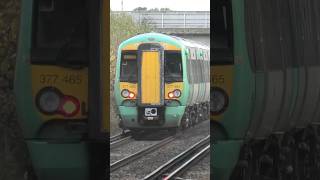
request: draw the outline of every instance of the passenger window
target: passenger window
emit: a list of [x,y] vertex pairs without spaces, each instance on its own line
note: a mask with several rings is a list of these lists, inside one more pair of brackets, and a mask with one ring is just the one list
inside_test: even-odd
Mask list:
[[203,58],[204,60],[208,60],[208,56],[207,51],[203,51]]
[[191,61],[190,57],[191,59],[191,54],[189,49],[188,53],[189,51],[189,55],[187,60],[186,61],[188,71],[187,75],[188,73],[188,81],[191,85],[192,81],[192,76],[193,78],[192,74]]
[[311,1],[300,1],[298,2],[290,0],[273,1],[251,0],[246,0],[246,24],[248,51],[253,67],[256,71],[263,70],[273,70],[280,69],[284,67],[296,67],[304,65],[315,65],[319,63],[318,58],[320,54],[318,54],[319,37],[320,37],[319,33],[320,28],[317,22],[320,18],[320,14],[316,10],[316,4],[311,4]]
[[195,85],[198,81],[198,79],[197,75],[198,77],[197,68],[196,60],[191,60],[192,69],[194,70],[192,70],[193,74],[193,82]]
[[200,61],[201,67],[201,82],[204,83],[205,81],[205,72],[206,74],[204,63],[206,61],[202,60]]
[[313,1],[302,1],[302,2],[299,9],[301,11],[297,14],[301,17],[299,23],[301,27],[301,34],[302,38],[300,46],[302,50],[303,54],[302,60],[303,64],[309,66],[313,66],[317,64],[317,55],[318,51],[317,46],[318,33],[316,29],[316,25],[319,24],[319,19],[316,19],[316,14],[319,14],[318,13],[314,11],[319,11],[319,6],[316,8],[314,8],[315,4],[311,3]]
[[194,48],[189,48],[190,55],[190,59],[193,60],[195,60],[197,58],[196,49]]
[[292,67],[297,66],[297,59],[294,54],[294,45],[293,32],[294,30],[292,26],[290,10],[289,1],[292,1],[290,0],[283,0],[279,2],[280,4],[280,30],[281,37],[282,41],[281,46],[282,54],[284,63],[286,67]]
[[207,72],[208,70],[207,77],[207,82],[211,83],[210,82],[210,78],[211,72],[210,66],[211,68],[210,63],[211,62],[207,61]]
[[246,3],[247,7],[246,12],[247,38],[248,48],[250,59],[255,70],[258,71],[272,70],[281,69],[283,66],[281,55],[280,36],[280,31],[279,12],[278,1],[270,1],[251,0],[247,0]]

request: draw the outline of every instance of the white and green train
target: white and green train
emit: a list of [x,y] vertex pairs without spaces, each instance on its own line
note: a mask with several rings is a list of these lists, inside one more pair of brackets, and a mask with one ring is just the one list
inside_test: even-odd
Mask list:
[[121,43],[118,50],[115,82],[114,86],[116,103],[120,117],[120,127],[124,129],[129,129],[134,132],[150,129],[166,129],[175,131],[180,127],[185,128],[193,124],[202,119],[209,118],[210,82],[210,56],[209,47],[204,45],[200,44],[180,38],[157,33],[148,33],[135,36]]

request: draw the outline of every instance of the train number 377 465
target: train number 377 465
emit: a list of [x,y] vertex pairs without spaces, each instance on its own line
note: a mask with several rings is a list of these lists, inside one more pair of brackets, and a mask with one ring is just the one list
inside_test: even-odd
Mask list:
[[58,83],[75,84],[80,84],[82,83],[82,79],[80,75],[76,74],[66,74],[61,76],[56,74],[41,74],[40,77],[40,83],[43,84],[54,84]]

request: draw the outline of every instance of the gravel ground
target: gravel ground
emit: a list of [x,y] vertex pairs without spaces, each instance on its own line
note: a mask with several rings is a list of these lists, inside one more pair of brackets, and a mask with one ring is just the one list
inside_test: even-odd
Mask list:
[[121,129],[117,127],[113,127],[115,128],[111,128],[110,131],[110,137],[118,134],[122,133],[122,129]]
[[139,141],[131,140],[131,141],[124,144],[119,145],[119,147],[115,148],[110,150],[110,163],[113,163],[136,152],[140,151],[142,149],[158,142],[159,141]]
[[210,154],[209,154],[205,157],[198,163],[193,167],[190,168],[186,173],[182,175],[182,178],[188,180],[209,180],[210,178]]
[[[150,173],[166,162],[172,158],[185,150],[189,147],[205,137],[210,134],[210,130],[209,121],[206,121],[199,124],[195,127],[191,128],[187,130],[183,133],[179,133],[176,135],[176,139],[169,144],[156,151],[153,153],[149,154],[142,158],[126,166],[121,168],[114,172],[110,173],[110,179],[115,180],[119,179],[124,180],[143,179],[143,177]],[[128,149],[135,148],[130,146],[125,148],[122,146],[124,153]]]

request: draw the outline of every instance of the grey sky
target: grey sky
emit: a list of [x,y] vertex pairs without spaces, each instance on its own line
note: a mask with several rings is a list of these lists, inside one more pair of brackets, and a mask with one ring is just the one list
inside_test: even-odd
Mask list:
[[[123,9],[125,11],[130,11],[137,7],[147,7],[148,9],[155,8],[168,8],[172,10],[183,11],[209,11],[210,9],[210,0],[123,0]],[[121,2],[122,0],[111,0],[110,2],[111,10],[116,11],[120,11],[121,9]]]

